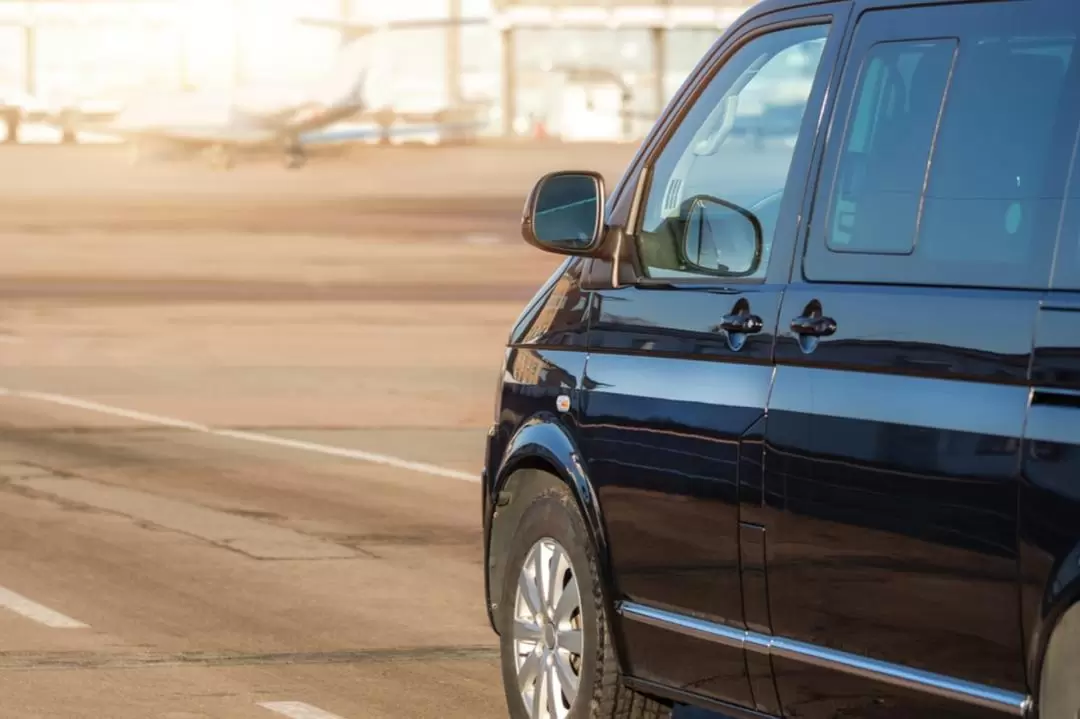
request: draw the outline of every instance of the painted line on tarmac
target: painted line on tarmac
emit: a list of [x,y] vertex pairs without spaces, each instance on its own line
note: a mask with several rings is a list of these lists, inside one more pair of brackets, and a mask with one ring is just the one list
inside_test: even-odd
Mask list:
[[290,719],[344,719],[339,716],[302,702],[290,701],[283,702],[262,702],[257,705],[261,707]]
[[33,621],[51,628],[62,629],[77,629],[88,628],[88,625],[61,614],[10,590],[0,587],[0,606]]
[[123,409],[113,406],[50,393],[45,393],[29,391],[18,391],[9,393],[15,396],[63,405],[80,409],[113,415],[148,423],[200,432],[212,432],[210,428],[204,425],[158,415]]
[[180,419],[128,409],[53,393],[15,390],[0,388],[0,395],[35,400],[134,420],[149,424],[181,429],[233,439],[282,447],[382,465],[429,475],[470,482],[479,482],[479,477],[470,473],[421,462],[417,462],[394,456],[282,437],[256,432],[222,429]]

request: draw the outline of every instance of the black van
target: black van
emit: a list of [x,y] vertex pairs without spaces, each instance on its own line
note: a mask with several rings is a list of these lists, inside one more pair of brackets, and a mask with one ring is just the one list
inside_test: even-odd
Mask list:
[[1076,719],[1080,708],[1080,233],[1080,3],[1073,1],[767,0],[743,15],[691,74],[610,195],[600,176],[581,170],[542,177],[526,204],[522,229],[527,242],[568,258],[521,315],[508,343],[483,478],[487,606],[501,641],[503,678],[512,717],[661,717],[682,703],[732,716],[924,718],[1013,716]]

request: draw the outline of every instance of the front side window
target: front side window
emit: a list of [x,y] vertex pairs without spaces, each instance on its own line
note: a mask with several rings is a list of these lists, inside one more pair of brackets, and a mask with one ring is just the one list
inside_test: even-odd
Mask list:
[[[646,275],[653,278],[716,277],[763,279],[794,151],[828,31],[828,25],[812,25],[775,31],[756,37],[736,51],[715,74],[680,123],[653,165],[638,237],[640,254]],[[760,230],[760,246],[754,239]]]

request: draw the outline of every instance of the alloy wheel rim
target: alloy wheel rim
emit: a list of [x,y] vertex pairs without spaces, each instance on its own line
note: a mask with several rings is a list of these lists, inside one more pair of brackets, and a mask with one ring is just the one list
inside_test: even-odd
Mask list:
[[581,678],[583,646],[581,602],[579,585],[567,552],[555,539],[544,538],[537,541],[529,551],[519,573],[514,608],[514,621],[512,633],[519,691],[531,719],[566,719],[576,699]]

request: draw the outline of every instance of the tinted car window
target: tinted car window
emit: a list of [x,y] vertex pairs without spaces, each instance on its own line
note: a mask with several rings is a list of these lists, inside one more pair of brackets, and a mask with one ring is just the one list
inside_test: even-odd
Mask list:
[[751,277],[764,278],[773,233],[794,150],[828,30],[828,25],[813,25],[776,31],[754,38],[731,55],[701,93],[655,161],[639,234],[639,248],[648,277],[742,276],[740,271],[725,272],[724,267],[743,268],[743,247],[725,247],[725,237],[701,239],[714,245],[707,254],[723,258],[725,252],[739,256],[717,264],[715,272],[689,268],[683,260],[681,249],[686,223],[696,198],[704,197],[723,200],[753,212],[761,224],[764,245],[761,263]]
[[863,75],[855,96],[849,134],[832,198],[828,247],[834,251],[908,254],[914,249],[919,213],[929,160],[957,44],[951,40],[920,43],[884,43],[874,46],[865,59]]
[[808,279],[1008,287],[1044,287],[1048,281],[1053,243],[1061,208],[1062,179],[1048,169],[1058,149],[1055,139],[1073,57],[1075,34],[1050,25],[1039,34],[1022,27],[1011,33],[879,43],[867,47],[841,101],[848,110],[835,116],[843,129],[839,148],[830,148],[829,156],[835,164],[831,179],[819,185],[817,206],[826,208],[825,222],[815,230],[819,242],[809,245],[804,269]]

